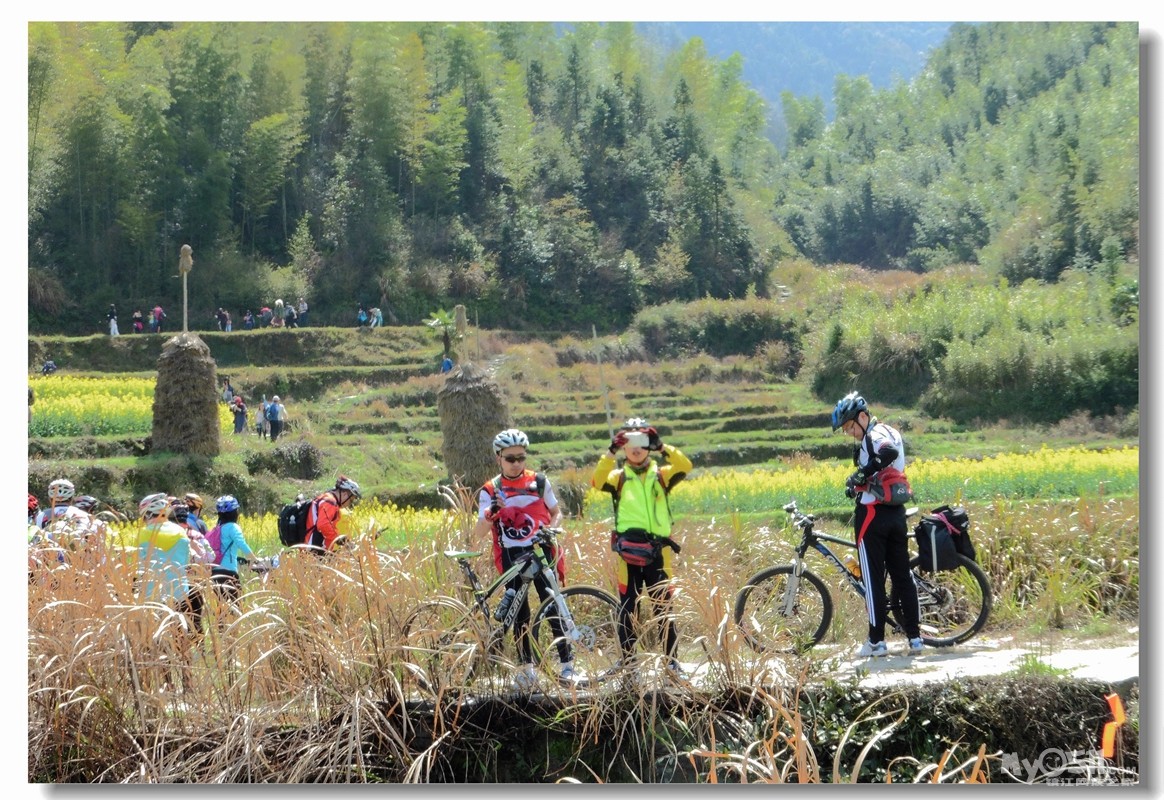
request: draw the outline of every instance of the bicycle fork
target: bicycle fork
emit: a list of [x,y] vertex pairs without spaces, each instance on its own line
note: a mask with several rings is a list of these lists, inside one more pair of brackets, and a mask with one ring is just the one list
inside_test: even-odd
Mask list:
[[565,635],[573,642],[580,641],[582,634],[574,621],[571,613],[566,604],[565,598],[557,581],[556,576],[551,568],[547,567],[542,569],[552,590],[552,594]]
[[784,594],[781,600],[780,610],[781,616],[788,617],[793,615],[796,607],[799,590],[799,582],[805,567],[805,562],[799,554],[793,564],[793,568],[786,585]]

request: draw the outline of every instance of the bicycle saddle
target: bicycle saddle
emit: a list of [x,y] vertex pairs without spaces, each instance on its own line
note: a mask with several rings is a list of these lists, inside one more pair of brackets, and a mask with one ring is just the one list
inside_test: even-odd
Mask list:
[[448,557],[456,559],[459,558],[474,558],[480,556],[481,552],[447,550],[442,553]]

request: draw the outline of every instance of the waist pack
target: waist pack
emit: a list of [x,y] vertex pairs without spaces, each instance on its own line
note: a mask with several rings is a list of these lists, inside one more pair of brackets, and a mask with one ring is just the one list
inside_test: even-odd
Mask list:
[[964,508],[944,505],[925,515],[915,528],[914,532],[918,542],[920,566],[923,571],[940,571],[957,569],[960,565],[959,555],[976,561],[976,552],[970,538],[968,515]]
[[876,498],[877,502],[888,505],[905,505],[913,500],[912,490],[904,473],[892,466],[888,466],[875,473],[864,486],[858,488],[871,494]]
[[670,547],[678,554],[681,550],[680,546],[675,541],[668,537],[656,537],[638,529],[633,529],[623,532],[611,532],[611,549],[618,554],[628,565],[644,567],[658,559],[664,546]]

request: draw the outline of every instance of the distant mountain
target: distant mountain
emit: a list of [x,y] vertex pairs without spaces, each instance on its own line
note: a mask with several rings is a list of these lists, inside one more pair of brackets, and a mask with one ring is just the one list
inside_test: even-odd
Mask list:
[[952,22],[636,22],[639,35],[666,49],[679,47],[692,37],[701,38],[709,55],[722,60],[737,52],[744,58],[743,77],[769,102],[771,135],[782,149],[785,137],[779,94],[787,90],[800,97],[818,96],[824,101],[828,118],[832,120],[834,80],[839,73],[853,77],[865,75],[876,88],[888,88],[897,80],[909,81],[921,71],[932,48],[944,41]]

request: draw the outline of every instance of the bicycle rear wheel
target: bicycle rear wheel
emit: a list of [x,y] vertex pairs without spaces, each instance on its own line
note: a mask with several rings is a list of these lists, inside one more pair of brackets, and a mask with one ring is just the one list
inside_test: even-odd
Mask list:
[[[572,646],[575,671],[583,678],[593,680],[613,666],[620,656],[617,628],[619,604],[615,597],[604,590],[591,586],[572,586],[561,591],[575,624],[577,639],[567,636]],[[535,659],[540,662],[544,658],[556,659],[558,641],[553,632],[549,619],[557,613],[556,601],[551,595],[539,608],[531,624],[531,639]]]
[[[926,645],[934,647],[946,647],[965,642],[976,634],[986,624],[992,605],[992,594],[988,579],[979,564],[959,554],[960,566],[954,570],[927,572],[920,571],[921,557],[914,557],[910,564],[919,599],[921,638]],[[896,622],[902,622],[899,610],[890,610]]]
[[485,649],[485,637],[479,615],[460,601],[450,597],[441,597],[420,604],[408,617],[403,626],[403,661],[405,665],[405,681],[411,679],[424,693],[435,696],[452,691],[461,691],[467,688],[484,655]]
[[751,577],[737,595],[734,610],[735,622],[744,634],[746,643],[758,653],[779,652],[802,652],[822,640],[830,624],[833,612],[832,598],[824,582],[808,569],[804,569],[796,583],[796,595],[792,600],[789,612],[785,612],[785,600],[793,575],[793,565],[782,565],[763,570]]

